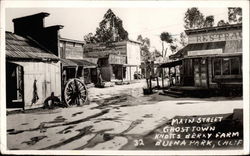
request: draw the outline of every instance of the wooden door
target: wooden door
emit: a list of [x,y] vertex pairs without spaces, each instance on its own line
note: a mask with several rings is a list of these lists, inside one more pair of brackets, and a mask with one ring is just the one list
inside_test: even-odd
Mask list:
[[194,82],[196,83],[194,83],[196,87],[204,87],[206,88],[208,86],[207,81],[208,83],[207,66],[207,59],[205,58],[201,58],[197,59],[194,59]]

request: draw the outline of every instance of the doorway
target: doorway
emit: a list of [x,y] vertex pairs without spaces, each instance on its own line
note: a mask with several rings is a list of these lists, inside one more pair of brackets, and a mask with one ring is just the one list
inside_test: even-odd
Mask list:
[[6,108],[24,108],[24,76],[23,67],[14,63],[6,62]]
[[199,59],[194,59],[194,83],[196,87],[198,87],[207,88],[208,86],[208,73],[207,75],[208,67],[208,62],[206,58],[197,58]]

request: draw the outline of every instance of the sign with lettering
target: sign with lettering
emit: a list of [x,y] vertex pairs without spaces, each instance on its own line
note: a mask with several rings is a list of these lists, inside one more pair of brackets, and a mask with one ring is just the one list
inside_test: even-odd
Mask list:
[[109,64],[126,64],[126,57],[125,56],[113,55],[109,55]]
[[188,56],[197,56],[206,55],[221,54],[223,53],[223,50],[221,49],[210,49],[208,50],[200,50],[192,51],[188,51]]
[[[148,134],[148,135],[143,137],[139,137],[134,140],[134,146],[139,149],[143,150],[147,149],[162,150],[170,150],[168,149],[177,150],[181,150],[208,149],[238,149],[243,147],[243,125],[241,120],[237,121],[233,119],[229,120],[228,114],[219,114],[221,115],[185,116],[177,116],[171,119],[168,123],[164,124]],[[239,117],[242,119],[243,118],[242,113]]]
[[228,31],[218,32],[206,33],[202,33],[193,35],[189,35],[188,38],[188,42],[189,44],[194,43],[198,43],[215,42],[223,41],[236,40],[242,40],[242,31],[240,30],[236,31]]

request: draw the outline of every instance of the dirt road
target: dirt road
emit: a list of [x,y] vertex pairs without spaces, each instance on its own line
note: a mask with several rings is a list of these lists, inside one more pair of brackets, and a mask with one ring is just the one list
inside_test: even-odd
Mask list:
[[[152,95],[144,96],[142,93],[142,88],[145,84],[142,82],[133,84],[102,89],[94,88],[89,90],[89,97],[91,101],[89,104],[79,107],[74,106],[69,108],[45,109],[23,113],[11,114],[7,116],[7,145],[8,149],[16,149],[29,150],[33,149],[54,150],[64,150],[109,149],[138,149],[136,145],[136,141],[141,138],[148,136],[154,132],[160,127],[168,123],[171,118],[178,116],[196,116],[203,115],[226,114],[232,113],[234,109],[243,107],[243,102],[241,98],[228,99],[223,97],[219,98],[196,99],[194,98],[174,98],[160,95],[156,93]],[[146,149],[151,149],[148,145]]]

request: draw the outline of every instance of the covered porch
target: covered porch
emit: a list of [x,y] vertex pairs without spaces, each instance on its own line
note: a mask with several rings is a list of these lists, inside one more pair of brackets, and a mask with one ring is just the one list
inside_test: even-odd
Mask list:
[[[181,83],[181,70],[183,61],[184,60],[180,59],[178,60],[177,60],[160,64],[158,67],[158,69],[160,69],[161,76],[162,82],[162,87],[160,88],[168,88],[172,86],[179,86]],[[164,85],[166,84],[165,82],[165,80],[166,82],[168,78],[169,84],[168,86]]]
[[62,84],[66,84],[67,81],[72,78],[78,78],[84,81],[85,84],[94,83],[97,81],[97,74],[96,70],[97,64],[97,60],[98,59],[89,61],[82,59],[61,59],[62,67]]

